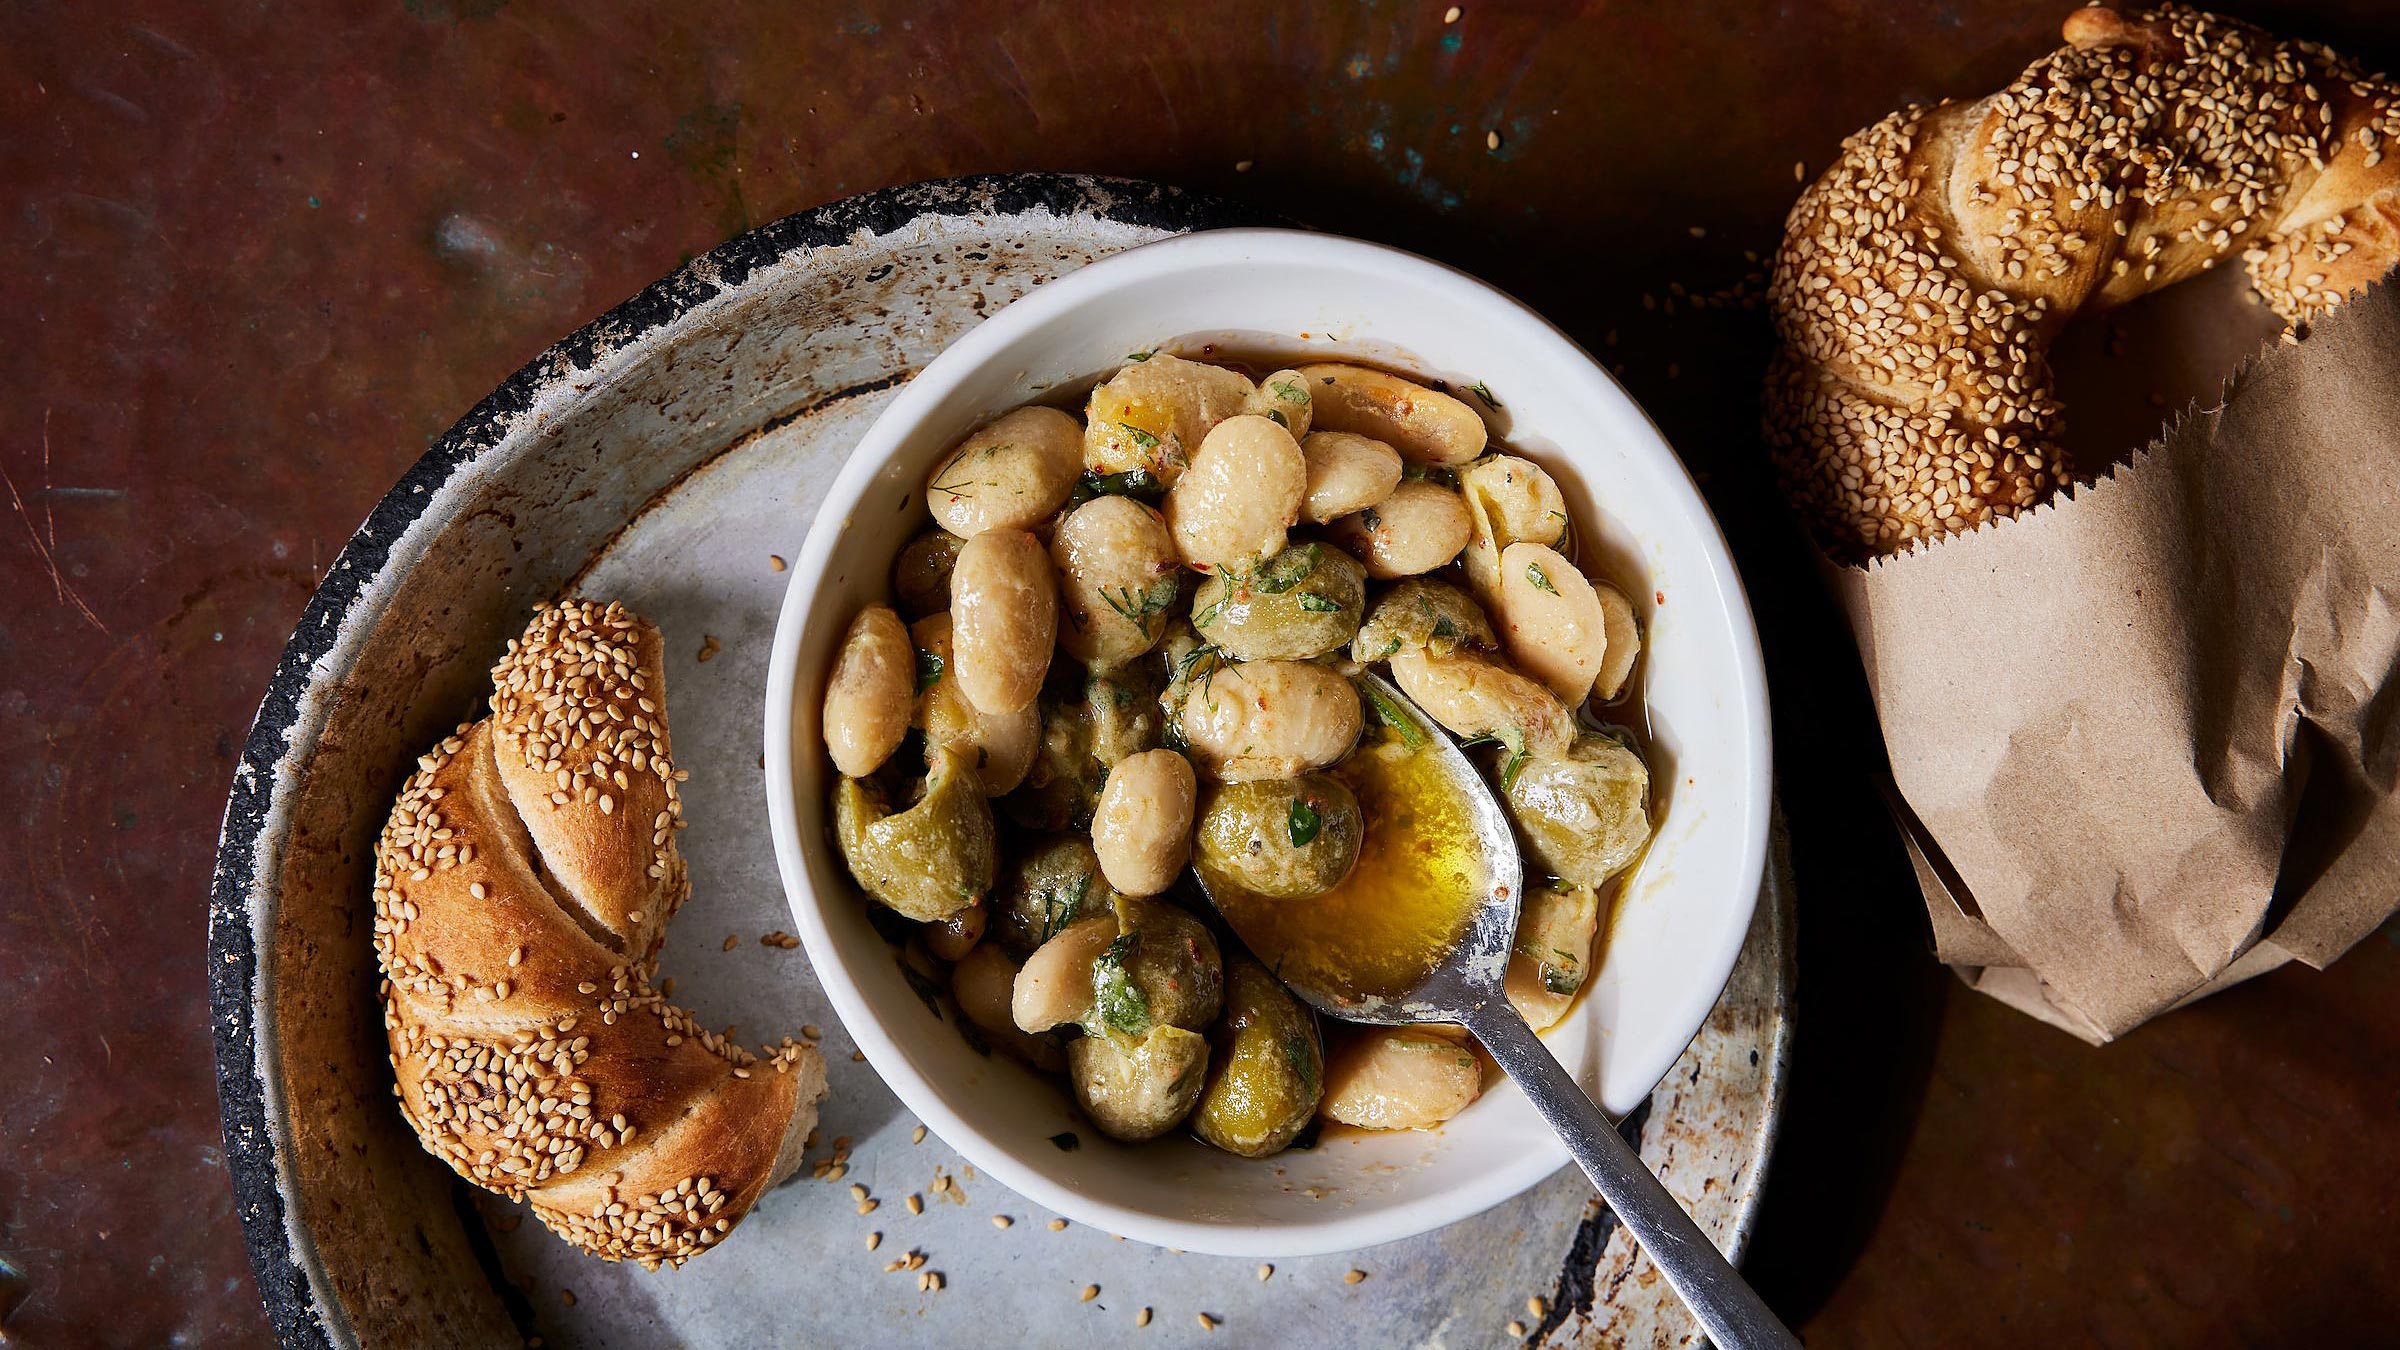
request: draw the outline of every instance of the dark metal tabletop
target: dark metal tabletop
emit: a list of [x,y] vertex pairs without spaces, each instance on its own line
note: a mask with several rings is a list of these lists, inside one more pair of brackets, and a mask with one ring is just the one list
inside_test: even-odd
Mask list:
[[[1749,1271],[1812,1345],[2375,1344],[2400,1318],[2400,1195],[2382,1166],[2400,1144],[2400,924],[2321,974],[2293,966],[2095,1050],[1960,988],[1927,956],[1920,900],[1869,777],[1879,754],[1855,655],[1771,494],[1753,427],[1766,324],[1740,302],[1797,186],[1851,131],[1902,100],[1985,93],[2053,42],[2065,4],[1470,3],[1446,23],[1443,4],[558,5],[469,0],[258,6],[20,2],[0,8],[0,473],[0,991],[0,1344],[256,1343],[266,1339],[221,1161],[203,966],[206,877],[235,756],[273,662],[316,579],[371,504],[445,426],[546,343],[735,231],[845,193],[982,170],[1081,169],[1192,185],[1460,264],[1525,297],[1614,365],[1698,472],[1742,559],[1768,647],[1802,908],[1799,1044],[1791,1105]],[[2375,0],[2232,7],[2289,35],[2320,37],[2386,68],[2400,61],[2400,21]]]

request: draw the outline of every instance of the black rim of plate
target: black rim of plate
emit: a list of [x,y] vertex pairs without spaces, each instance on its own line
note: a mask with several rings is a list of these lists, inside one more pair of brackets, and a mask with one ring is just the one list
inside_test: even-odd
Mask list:
[[436,490],[459,468],[501,444],[544,389],[590,368],[624,346],[745,285],[761,269],[866,235],[883,237],[927,216],[1018,215],[1042,210],[1176,232],[1284,222],[1266,212],[1198,193],[1142,181],[1067,174],[1003,174],[936,180],[862,194],[791,215],[733,238],[638,293],[532,358],[447,431],[380,500],[319,582],[271,677],[234,774],[213,873],[207,947],[217,1082],[228,1169],[256,1283],[278,1341],[289,1346],[331,1346],[333,1337],[293,1243],[257,1057],[256,946],[248,900],[272,860],[261,860],[257,847],[275,802],[278,765],[305,760],[310,748],[286,745],[311,685],[310,673],[359,609],[367,587],[386,568],[392,543],[417,521]]

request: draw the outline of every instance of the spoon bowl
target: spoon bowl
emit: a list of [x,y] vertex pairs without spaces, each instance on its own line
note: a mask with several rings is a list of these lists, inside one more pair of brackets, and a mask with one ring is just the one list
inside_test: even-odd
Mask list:
[[[1560,1065],[1505,996],[1504,982],[1522,899],[1522,862],[1511,825],[1497,797],[1459,745],[1388,680],[1370,670],[1353,677],[1380,726],[1379,743],[1363,746],[1351,757],[1378,787],[1406,784],[1409,796],[1369,814],[1359,863],[1334,891],[1308,899],[1262,900],[1196,862],[1192,870],[1199,888],[1247,946],[1303,1001],[1336,1019],[1374,1025],[1450,1022],[1464,1025],[1560,1136],[1616,1215],[1655,1263],[1716,1345],[1731,1350],[1799,1345],[1619,1134],[1608,1116]],[[1427,944],[1361,927],[1357,906],[1324,902],[1356,883],[1380,850],[1458,854],[1449,866],[1432,868],[1428,884],[1447,888],[1437,905],[1411,904],[1405,912],[1419,921],[1427,910],[1445,917],[1440,937]],[[1401,980],[1390,979],[1391,961],[1373,963],[1384,978],[1370,983],[1353,977],[1364,965],[1339,959],[1345,944],[1362,942],[1417,957]],[[1309,925],[1304,907],[1315,905],[1335,921]],[[1389,890],[1363,897],[1396,913]]]

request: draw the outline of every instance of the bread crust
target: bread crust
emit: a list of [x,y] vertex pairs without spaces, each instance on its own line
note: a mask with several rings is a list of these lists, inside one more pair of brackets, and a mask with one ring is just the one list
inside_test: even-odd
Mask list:
[[376,849],[374,912],[385,1026],[401,1110],[426,1148],[476,1185],[522,1201],[566,1239],[603,1259],[678,1264],[720,1240],[764,1191],[796,1168],[826,1080],[816,1048],[787,1039],[760,1057],[726,1041],[666,999],[652,984],[666,924],[689,890],[675,836],[683,819],[665,718],[660,634],[617,606],[572,600],[542,609],[495,668],[491,716],[460,728],[424,756],[398,796]]
[[1765,429],[1781,476],[1830,553],[1849,559],[1889,553],[2034,508],[2069,480],[2047,347],[2070,318],[2119,304],[2240,257],[2262,297],[2289,322],[2305,322],[2381,276],[2400,255],[2400,163],[2383,152],[2400,130],[2400,91],[2314,44],[2281,41],[2235,21],[2173,5],[2139,11],[2078,9],[2063,24],[2066,44],[1987,99],[1903,110],[1858,133],[1791,209],[1769,296],[1783,345],[1768,374]]

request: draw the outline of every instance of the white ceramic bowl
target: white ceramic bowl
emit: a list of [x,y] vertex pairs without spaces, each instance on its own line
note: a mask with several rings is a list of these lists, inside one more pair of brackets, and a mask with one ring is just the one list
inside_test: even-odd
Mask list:
[[[897,394],[833,485],[794,568],[776,632],[766,694],[766,783],[776,855],[793,915],[824,988],[870,1062],[908,1108],[977,1166],[1029,1199],[1083,1223],[1157,1245],[1228,1255],[1291,1256],[1350,1249],[1414,1235],[1471,1215],[1519,1193],[1569,1161],[1564,1148],[1515,1089],[1503,1082],[1439,1132],[1341,1136],[1264,1161],[1239,1159],[1183,1138],[1120,1146],[1072,1120],[1063,1090],[1003,1056],[980,1057],[907,986],[889,946],[875,933],[829,833],[830,766],[818,718],[826,674],[847,621],[866,603],[886,600],[891,561],[923,520],[922,486],[937,457],[977,424],[1054,388],[1097,377],[1161,343],[1187,356],[1208,340],[1245,354],[1354,355],[1464,388],[1482,381],[1500,402],[1494,432],[1550,469],[1605,573],[1635,587],[1648,641],[1641,672],[1652,732],[1657,838],[1620,897],[1597,980],[1547,1043],[1613,1113],[1636,1108],[1702,1024],[1738,955],[1761,883],[1771,785],[1765,683],[1751,615],[1721,535],[1685,470],[1646,416],[1594,361],[1529,308],[1474,278],[1410,254],[1339,237],[1293,231],[1224,229],[1136,247],[1044,285],[968,333]],[[1082,1144],[1070,1152],[1050,1140],[1071,1128]]]

